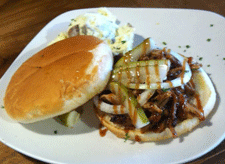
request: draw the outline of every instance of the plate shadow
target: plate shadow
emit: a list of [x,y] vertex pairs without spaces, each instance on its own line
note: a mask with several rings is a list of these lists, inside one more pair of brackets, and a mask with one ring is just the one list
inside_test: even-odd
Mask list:
[[98,130],[98,129],[100,122],[96,116],[95,115],[93,107],[93,103],[91,99],[90,101],[83,105],[81,108],[83,108],[83,112],[78,122],[73,128],[69,128],[64,126],[55,119],[49,119],[33,123],[29,124],[22,124],[23,127],[30,130],[40,134],[51,135],[61,135],[74,135],[86,133],[90,133],[90,132]]

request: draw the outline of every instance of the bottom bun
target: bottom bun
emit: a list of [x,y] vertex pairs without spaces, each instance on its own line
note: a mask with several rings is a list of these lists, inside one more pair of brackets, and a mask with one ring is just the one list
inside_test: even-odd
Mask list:
[[[142,142],[149,141],[158,141],[174,137],[168,127],[163,132],[159,133],[156,133],[151,131],[143,132],[139,129],[126,130],[125,127],[118,124],[116,124],[110,121],[112,117],[113,116],[104,112],[103,112],[96,108],[96,114],[99,119],[104,126],[118,137],[121,138],[127,138],[127,136],[129,136],[128,140],[144,141]],[[198,69],[200,70],[193,71],[193,74],[192,79],[195,85],[196,92],[199,94],[200,101],[204,111],[204,115],[206,118],[211,111],[212,111],[216,101],[216,95],[215,90],[211,81],[207,74],[206,74],[202,68]],[[187,119],[179,123],[175,126],[175,130],[177,134],[177,136],[179,136],[190,131],[195,127],[201,122],[197,117],[195,117],[191,119]],[[193,102],[194,105],[197,102]]]

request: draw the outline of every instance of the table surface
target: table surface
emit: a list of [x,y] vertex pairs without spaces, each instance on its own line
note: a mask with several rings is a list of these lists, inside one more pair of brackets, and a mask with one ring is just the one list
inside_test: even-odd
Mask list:
[[[175,0],[171,1],[167,0],[158,0],[154,1],[146,0],[106,0],[104,1],[90,0],[75,1],[69,0],[12,0],[0,0],[0,47],[0,78],[19,54],[32,39],[47,23],[60,14],[70,10],[85,8],[102,7],[102,6],[109,7],[137,7],[160,8],[178,8],[199,9],[211,11],[219,14],[225,17],[225,5],[224,1],[218,0]],[[0,142],[0,163],[4,164],[8,164],[20,163],[29,164],[44,163],[19,153]],[[225,163],[225,141],[224,141],[214,149],[205,155],[189,163],[193,164],[204,163]]]

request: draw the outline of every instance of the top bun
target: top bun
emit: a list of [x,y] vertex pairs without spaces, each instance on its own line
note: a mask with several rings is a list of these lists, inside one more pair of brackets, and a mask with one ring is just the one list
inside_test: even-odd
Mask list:
[[108,82],[112,68],[113,62],[113,58],[111,50],[108,45],[96,37],[80,35],[60,41],[42,50],[23,63],[15,73],[11,79],[7,88],[4,100],[4,103],[6,111],[11,118],[22,123],[29,123],[38,121],[60,115],[68,112],[82,105],[104,89]]

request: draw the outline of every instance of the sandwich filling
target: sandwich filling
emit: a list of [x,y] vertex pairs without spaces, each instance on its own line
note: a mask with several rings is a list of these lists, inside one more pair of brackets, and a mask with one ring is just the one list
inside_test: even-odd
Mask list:
[[167,127],[171,132],[173,137],[178,137],[174,126],[185,120],[197,117],[201,122],[205,119],[203,107],[199,97],[199,94],[196,90],[192,74],[197,71],[202,65],[194,62],[192,57],[187,58],[172,51],[156,47],[152,39],[148,38],[133,50],[128,52],[122,58],[118,60],[114,67],[111,80],[109,84],[108,90],[106,90],[94,98],[94,103],[98,111],[98,115],[102,118],[106,115],[110,116],[110,122],[117,125],[125,130],[130,130],[139,129],[143,133],[149,132],[160,133],[164,131]]

